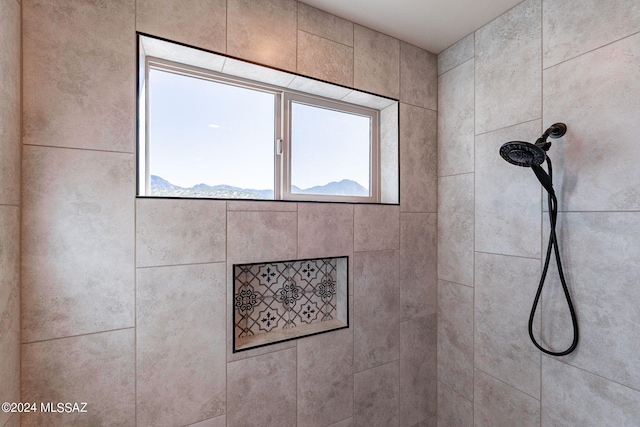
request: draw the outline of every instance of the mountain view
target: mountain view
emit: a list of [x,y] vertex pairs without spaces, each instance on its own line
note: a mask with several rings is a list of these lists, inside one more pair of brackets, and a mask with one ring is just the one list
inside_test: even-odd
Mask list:
[[[226,185],[217,185],[211,186],[201,183],[189,188],[182,187],[175,185],[160,177],[151,174],[151,196],[217,198],[232,199],[273,199],[273,190],[267,190],[247,189]],[[334,195],[359,196],[369,196],[369,191],[355,181],[345,179],[338,182],[331,182],[322,186],[316,186],[305,189],[301,189],[292,185],[292,193],[297,194]]]

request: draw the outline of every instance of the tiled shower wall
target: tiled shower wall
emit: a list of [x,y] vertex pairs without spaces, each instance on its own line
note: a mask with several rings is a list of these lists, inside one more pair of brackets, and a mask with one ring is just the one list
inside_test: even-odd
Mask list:
[[[640,5],[637,0],[527,0],[438,55],[439,80],[438,337],[438,426],[637,426],[640,419],[640,342],[638,334],[640,295],[640,205],[638,153],[640,130]],[[498,156],[500,144],[512,140],[534,141],[546,128],[557,121],[567,123],[568,133],[554,142],[549,154],[554,163],[554,181],[559,200],[559,238],[565,269],[581,328],[581,341],[576,351],[567,357],[550,357],[542,354],[530,343],[527,331],[528,316],[541,271],[548,233],[545,199],[532,170],[512,166]],[[535,329],[545,345],[564,350],[571,341],[571,327],[555,267],[551,269]]]
[[[21,5],[17,0],[0,0],[0,101],[0,169],[0,402],[18,402],[20,397],[20,283],[19,279],[20,267],[20,134],[21,85],[20,81],[21,69],[20,47]],[[19,426],[19,416],[0,411],[0,426]]]
[[[435,55],[292,0],[204,0],[200,1],[114,0],[99,2],[25,0],[23,5],[24,111],[23,117],[22,316],[22,401],[89,402],[87,415],[30,414],[23,416],[23,425],[87,425],[310,426],[435,425],[436,393],[436,143],[437,71]],[[135,123],[136,30],[176,41],[400,99],[401,202],[400,206],[199,200],[135,199]],[[231,353],[231,264],[341,255],[350,256],[351,328],[235,354]]]

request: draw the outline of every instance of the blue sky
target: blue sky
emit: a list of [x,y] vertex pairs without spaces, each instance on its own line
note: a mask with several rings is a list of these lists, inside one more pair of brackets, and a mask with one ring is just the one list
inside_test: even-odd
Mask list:
[[[273,94],[171,73],[151,68],[148,82],[150,91],[149,109],[150,113],[149,138],[150,174],[159,176],[176,185],[188,187],[201,183],[212,185],[224,184],[253,189],[273,189],[275,128],[273,115],[275,98]],[[302,189],[348,178],[368,188],[369,170],[368,160],[370,123],[368,118],[300,104],[293,104],[294,124],[292,131],[292,183]],[[333,125],[326,126],[329,119]]]

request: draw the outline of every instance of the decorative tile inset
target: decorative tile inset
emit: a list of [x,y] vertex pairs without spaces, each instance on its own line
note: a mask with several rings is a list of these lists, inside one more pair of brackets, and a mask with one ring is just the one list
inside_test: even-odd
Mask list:
[[234,351],[241,350],[301,336],[323,332],[337,328],[348,327],[346,304],[347,294],[347,256],[335,258],[326,258],[286,261],[254,264],[234,264]]

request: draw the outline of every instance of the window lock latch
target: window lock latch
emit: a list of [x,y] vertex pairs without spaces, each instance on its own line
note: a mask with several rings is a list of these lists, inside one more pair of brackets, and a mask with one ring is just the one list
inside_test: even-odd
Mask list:
[[278,155],[282,155],[283,151],[283,140],[281,139],[277,139],[276,142],[276,154]]

